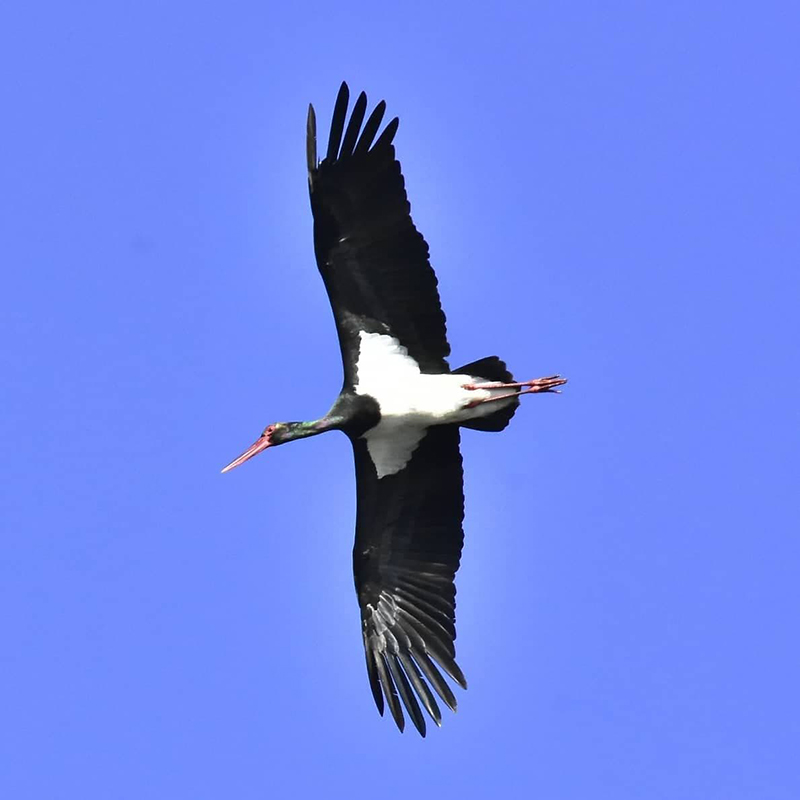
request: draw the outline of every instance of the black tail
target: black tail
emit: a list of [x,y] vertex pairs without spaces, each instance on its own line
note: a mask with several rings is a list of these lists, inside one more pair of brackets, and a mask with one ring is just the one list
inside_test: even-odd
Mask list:
[[[506,383],[514,382],[513,375],[509,372],[505,363],[496,356],[490,356],[451,371],[454,373],[465,374],[485,379],[487,381],[498,381]],[[462,423],[462,427],[480,431],[495,432],[502,431],[509,423],[520,402],[516,400],[512,403],[507,405],[503,404],[496,412],[477,419]]]

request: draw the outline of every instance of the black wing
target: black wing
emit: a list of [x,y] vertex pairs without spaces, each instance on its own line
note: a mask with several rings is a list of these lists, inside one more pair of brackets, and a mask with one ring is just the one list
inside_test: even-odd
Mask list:
[[405,727],[401,701],[419,732],[425,736],[425,721],[420,709],[420,702],[438,726],[442,718],[431,686],[449,708],[456,710],[456,701],[439,668],[465,689],[466,681],[455,661],[455,574],[459,565],[463,539],[463,478],[457,425],[430,427],[407,466],[396,474],[378,479],[363,439],[353,439],[356,465],[358,504],[354,561],[355,583],[362,616],[362,626],[369,679],[378,710],[383,715],[384,697],[400,730]]
[[336,101],[326,157],[317,164],[315,112],[310,105],[307,130],[307,152],[316,259],[332,304],[344,362],[346,383],[353,385],[360,330],[392,334],[418,363],[423,373],[437,373],[450,371],[445,360],[450,351],[446,336],[446,328],[437,288],[437,280],[429,261],[429,247],[413,224],[400,166],[392,142],[400,120],[394,118],[376,139],[385,109],[384,101],[378,104],[362,129],[367,103],[366,94],[360,93],[345,130],[349,93],[347,85],[343,82]]

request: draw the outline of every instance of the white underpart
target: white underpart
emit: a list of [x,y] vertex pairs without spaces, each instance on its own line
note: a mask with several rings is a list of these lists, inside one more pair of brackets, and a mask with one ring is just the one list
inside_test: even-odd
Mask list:
[[464,384],[486,382],[486,378],[462,374],[422,374],[417,363],[398,340],[388,335],[361,331],[355,393],[372,397],[380,404],[381,422],[364,435],[369,454],[376,468],[378,478],[395,474],[405,467],[430,426],[464,421],[492,414],[505,404],[501,401],[469,407],[471,403],[508,393],[508,389],[474,390],[463,389]]

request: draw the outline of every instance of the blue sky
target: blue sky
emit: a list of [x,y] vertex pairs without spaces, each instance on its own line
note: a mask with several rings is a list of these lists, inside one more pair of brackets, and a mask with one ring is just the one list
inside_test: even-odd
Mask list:
[[[145,3],[17,3],[0,19],[3,279],[0,324],[3,557],[0,561],[2,795],[11,798],[249,798],[311,796],[454,797],[780,800],[798,797],[799,422],[800,14],[796,3],[501,3],[493,7],[422,3]],[[458,655],[471,685],[455,714],[423,741],[377,716],[368,690],[351,571],[354,493],[350,445],[335,433],[269,453],[227,476],[218,472],[271,421],[315,418],[326,411],[339,388],[341,369],[330,311],[313,259],[302,137],[308,101],[326,122],[341,79],[402,117],[397,143],[417,224],[429,241],[448,320],[454,366],[497,352],[523,378],[561,372],[571,379],[563,397],[531,397],[503,436],[465,432],[466,546],[458,583]]]

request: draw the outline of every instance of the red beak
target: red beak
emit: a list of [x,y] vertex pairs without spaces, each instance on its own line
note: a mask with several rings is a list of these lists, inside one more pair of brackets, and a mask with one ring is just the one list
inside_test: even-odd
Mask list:
[[246,451],[227,465],[221,472],[225,473],[242,464],[267,448],[271,445],[268,435],[262,434]]

